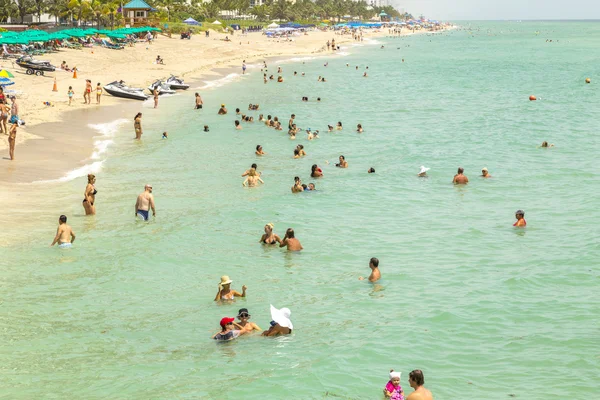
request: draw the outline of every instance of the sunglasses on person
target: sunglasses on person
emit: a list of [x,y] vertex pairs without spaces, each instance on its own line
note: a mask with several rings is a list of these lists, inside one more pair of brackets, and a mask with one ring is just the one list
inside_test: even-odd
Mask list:
[[247,313],[243,313],[238,315],[240,316],[238,317],[243,318],[248,318],[251,316]]

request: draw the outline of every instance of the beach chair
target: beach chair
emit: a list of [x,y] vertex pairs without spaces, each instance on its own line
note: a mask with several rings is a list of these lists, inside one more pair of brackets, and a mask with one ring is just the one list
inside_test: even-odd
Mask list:
[[81,51],[82,47],[81,44],[77,43],[72,43],[67,40],[64,40],[62,43],[64,47],[66,47],[72,49],[80,49]]
[[104,47],[111,49],[115,49],[119,50],[124,49],[124,47],[120,45],[111,43],[105,40],[103,40],[103,43]]

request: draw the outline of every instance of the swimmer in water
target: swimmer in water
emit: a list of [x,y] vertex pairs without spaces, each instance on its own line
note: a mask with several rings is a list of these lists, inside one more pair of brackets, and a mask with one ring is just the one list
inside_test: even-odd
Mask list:
[[468,179],[464,174],[464,169],[461,167],[459,167],[456,175],[454,176],[453,181],[454,184],[466,184],[470,181]]
[[262,146],[261,145],[257,145],[256,148],[255,154],[259,156],[265,155],[266,154],[263,150]]
[[338,121],[338,122],[336,126],[336,130],[341,130],[343,129],[341,121]]
[[308,189],[309,191],[313,191],[316,190],[314,183],[309,183],[308,185]]
[[368,171],[369,174],[375,173],[375,170],[372,166]]
[[363,133],[363,129],[361,124],[358,124],[357,127],[357,132],[359,133]]
[[340,163],[335,164],[336,167],[343,168],[347,168],[348,166],[348,164],[343,155],[340,155],[339,158]]
[[221,277],[221,281],[218,286],[218,291],[215,297],[214,301],[232,300],[236,297],[246,297],[246,292],[247,288],[244,284],[242,287],[242,294],[230,288],[232,281],[227,275]]
[[554,144],[550,144],[546,141],[542,142],[541,146],[538,146],[544,148],[554,147]]
[[[381,274],[379,268],[378,269],[379,261],[377,258],[373,257],[372,259],[371,257],[369,264],[369,268],[371,269],[371,273],[367,279],[371,282],[375,282],[381,278]],[[361,276],[358,280],[364,280],[365,278]]]
[[323,177],[323,173],[321,169],[322,168],[319,168],[317,164],[313,164],[311,170],[311,177],[315,178],[322,177]]
[[489,173],[487,168],[484,167],[482,170],[482,174],[481,177],[486,178],[490,178],[492,177]]
[[209,126],[208,125],[204,125],[204,132],[209,132]]
[[301,155],[302,157],[307,155],[305,151],[304,150],[304,146],[300,144],[299,145],[298,144],[296,148],[299,150],[300,157]]
[[263,331],[258,325],[254,323],[249,321],[251,316],[247,308],[241,308],[238,312],[237,318],[239,319],[239,323],[235,322],[233,323],[235,327],[241,330],[252,331]]
[[243,184],[244,187],[256,187],[259,182],[263,184],[264,184],[264,182],[254,168],[251,168],[248,172],[248,174]]
[[67,218],[64,214],[59,217],[59,224],[54,240],[50,246],[54,246],[57,242],[59,248],[70,248],[76,237],[74,232],[71,227],[67,223]]
[[153,194],[152,195],[153,190],[152,185],[146,184],[143,191],[137,198],[135,206],[135,215],[145,221],[149,221],[149,210],[151,207],[153,216],[156,216],[155,206]]
[[165,130],[165,132],[163,132],[162,137],[162,139],[168,139],[168,134]]
[[258,164],[254,163],[251,166],[251,168],[245,171],[241,176],[244,177],[248,175],[251,169],[253,169],[257,170],[257,165]]
[[518,210],[517,212],[516,210],[515,216],[517,220],[513,225],[513,226],[518,227],[525,227],[527,223],[525,219],[524,218],[524,211],[522,210]]
[[236,131],[237,130],[242,130],[242,125],[241,127],[240,122],[239,120],[235,120],[234,123]]
[[295,234],[293,229],[292,228],[288,228],[285,235],[280,244],[280,248],[281,247],[287,246],[287,250],[290,251],[299,251],[303,249],[302,245],[301,244],[297,238],[295,238]]
[[328,132],[332,132],[334,129],[335,128],[331,125],[328,125]]
[[221,106],[218,111],[218,115],[223,115],[227,114],[227,109],[225,108],[225,104],[221,104]]
[[297,148],[294,149],[294,154],[293,158],[296,159],[297,159],[301,158],[299,149]]
[[292,193],[299,193],[303,191],[303,189],[301,181],[299,177],[295,177],[294,180],[294,184],[291,189]]
[[277,235],[275,234],[273,230],[274,229],[274,225],[275,224],[269,223],[265,225],[264,230],[265,233],[260,237],[259,243],[261,243],[267,245],[280,244],[281,242],[281,238]]
[[427,171],[431,170],[429,169],[431,168],[426,168],[425,166],[421,166],[420,168],[420,172],[416,175],[419,177],[427,177]]

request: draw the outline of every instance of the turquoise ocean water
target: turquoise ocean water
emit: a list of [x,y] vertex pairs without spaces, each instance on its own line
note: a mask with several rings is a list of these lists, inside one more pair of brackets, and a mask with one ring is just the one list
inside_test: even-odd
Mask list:
[[[97,217],[85,218],[80,204],[86,178],[48,185],[53,199],[31,214],[40,224],[29,227],[22,243],[1,248],[0,363],[2,398],[166,399],[215,399],[241,397],[255,399],[379,399],[391,368],[402,371],[402,385],[409,394],[408,371],[419,367],[436,398],[506,399],[510,395],[534,400],[566,395],[572,400],[597,397],[600,361],[599,240],[599,100],[599,22],[487,23],[440,35],[378,40],[385,45],[345,46],[342,57],[320,59],[281,63],[286,82],[263,84],[259,69],[226,85],[202,90],[206,109],[193,111],[193,91],[162,100],[158,111],[144,106],[144,142],[133,144],[133,119],[98,127],[114,142],[98,160],[105,160],[98,175]],[[260,327],[268,327],[270,305],[291,308],[295,335],[279,338],[245,337],[219,346],[210,339],[221,319],[246,306]],[[278,116],[285,126],[292,111],[300,127],[321,130],[320,139],[309,143],[301,133],[296,141],[257,122],[233,130],[234,115],[219,117],[215,112],[223,101],[231,111],[259,102],[262,113]],[[272,221],[279,235],[292,226],[305,249],[297,255],[257,244],[265,224]],[[146,182],[153,184],[159,216],[149,224],[134,221],[134,201]],[[49,248],[59,213],[66,213],[79,238],[71,251]],[[213,303],[220,275],[230,275],[236,290],[247,284],[249,297],[224,306]],[[243,188],[241,174],[256,161],[266,184],[257,188]],[[356,279],[368,273],[368,259],[378,256],[383,277],[376,286]],[[317,193],[291,195],[290,189],[294,176],[317,183]],[[466,187],[454,187],[450,182],[459,165],[472,182]],[[525,209],[528,226],[524,231],[512,228],[516,209]],[[304,144],[308,156],[298,161],[291,157],[296,143]],[[312,163],[322,166],[325,177],[316,181],[309,178]],[[350,168],[341,171],[332,166],[340,153],[346,156]],[[326,133],[326,124],[345,123],[343,132]],[[415,177],[421,164],[431,168],[425,180]],[[259,159],[253,155],[257,143],[269,154]],[[24,235],[19,226],[8,226],[3,233]],[[485,166],[494,178],[483,180],[477,176]],[[544,140],[557,145],[550,149],[536,148]],[[353,131],[358,122],[366,129],[361,136]],[[169,131],[169,140],[159,140],[163,130]],[[369,78],[361,77],[368,65]]]

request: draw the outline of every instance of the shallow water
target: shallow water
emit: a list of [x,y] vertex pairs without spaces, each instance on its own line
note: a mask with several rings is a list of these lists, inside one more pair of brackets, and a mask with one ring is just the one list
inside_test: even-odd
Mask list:
[[[192,110],[194,92],[161,100],[158,111],[144,105],[144,141],[132,144],[132,119],[115,131],[112,144],[91,162],[105,161],[98,175],[97,217],[84,219],[80,205],[85,178],[54,184],[49,204],[31,213],[41,224],[27,228],[27,237],[18,245],[0,248],[2,291],[0,322],[0,387],[7,398],[212,398],[242,396],[252,398],[379,398],[390,368],[403,371],[402,384],[408,393],[407,372],[420,367],[435,398],[506,399],[510,394],[529,399],[545,399],[567,391],[570,399],[590,399],[598,390],[597,372],[600,365],[598,280],[599,232],[597,155],[599,148],[597,23],[480,23],[467,30],[432,36],[379,40],[386,46],[347,46],[345,57],[299,63],[283,63],[285,84],[263,84],[258,69],[230,84],[203,91],[205,110]],[[218,329],[218,320],[246,306],[261,328],[269,326],[269,304],[292,309],[293,336],[272,339],[250,337],[219,345],[209,339]],[[295,141],[256,122],[234,131],[232,110],[259,102],[260,113],[278,115],[284,126],[293,111],[301,128],[321,129],[320,140],[309,142],[300,134]],[[273,222],[279,235],[292,226],[306,250],[296,255],[257,244],[266,222]],[[151,223],[134,222],[134,199],[148,181],[153,184],[159,215]],[[70,252],[49,247],[59,213],[66,213],[79,238]],[[234,290],[248,285],[248,298],[224,306],[213,303],[220,275],[231,276]],[[296,174],[308,183],[311,164],[321,165],[326,177],[315,180],[318,192],[294,195],[289,192]],[[256,161],[266,185],[242,189],[241,173]],[[376,255],[381,261],[382,280],[376,286],[356,279],[368,273],[368,259]],[[472,183],[464,188],[449,184],[458,166],[463,166]],[[527,230],[512,229],[514,210],[526,210]],[[291,158],[295,144],[303,143],[309,156],[298,161]],[[343,153],[350,167],[341,171],[332,166]],[[343,132],[326,133],[326,124],[345,123]],[[415,177],[421,164],[431,168],[425,180]],[[221,101],[231,110],[227,117],[215,115]],[[268,156],[254,157],[255,144],[262,144]],[[493,179],[478,178],[481,167],[488,167]],[[544,139],[557,146],[550,149],[536,148]],[[358,122],[366,128],[361,136],[353,131]],[[164,129],[170,134],[168,141],[159,140]],[[23,235],[15,225],[6,232]],[[325,75],[327,83],[317,83],[317,75]],[[361,78],[368,64],[369,78]]]

